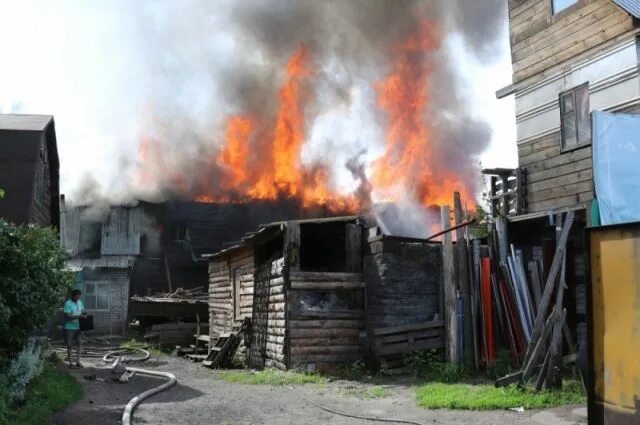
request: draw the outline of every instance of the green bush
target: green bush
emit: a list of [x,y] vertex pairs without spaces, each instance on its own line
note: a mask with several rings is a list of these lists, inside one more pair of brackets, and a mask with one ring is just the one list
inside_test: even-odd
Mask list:
[[14,406],[20,404],[24,401],[27,387],[31,380],[38,376],[42,371],[43,364],[41,343],[35,339],[31,338],[16,358],[11,361],[6,373],[7,384],[5,385],[6,391],[6,400],[10,406]]
[[64,269],[66,253],[60,246],[56,232],[52,229],[33,226],[15,226],[0,219],[0,281],[0,342],[0,357],[10,357],[22,348],[28,335],[43,326],[49,320],[68,289],[72,287],[73,279],[72,273]]
[[42,374],[34,379],[28,386],[24,404],[10,409],[1,401],[5,398],[0,397],[0,425],[40,425],[50,423],[53,413],[80,399],[82,395],[82,386],[69,374],[57,369],[53,363],[45,362]]
[[449,383],[458,382],[467,377],[467,372],[463,366],[454,365],[446,362],[442,350],[432,349],[431,350],[417,351],[405,355],[404,362],[407,367],[415,376],[437,382]]

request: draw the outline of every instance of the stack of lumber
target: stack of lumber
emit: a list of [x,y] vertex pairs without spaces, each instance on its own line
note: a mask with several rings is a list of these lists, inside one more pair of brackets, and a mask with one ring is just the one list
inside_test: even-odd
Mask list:
[[179,288],[172,292],[166,293],[157,293],[147,296],[135,296],[131,297],[133,301],[168,303],[196,303],[200,302],[204,303],[208,303],[208,292],[202,287],[196,287],[198,288],[187,289]]
[[555,254],[544,287],[540,287],[539,281],[540,272],[536,263],[530,264],[532,279],[532,290],[529,294],[526,289],[526,279],[522,265],[521,256],[519,262],[517,252],[510,258],[508,271],[503,263],[504,272],[507,279],[515,281],[511,283],[516,294],[516,310],[527,344],[521,368],[518,372],[499,379],[496,383],[497,386],[518,382],[523,385],[529,383],[533,377],[536,390],[540,390],[546,384],[546,388],[559,388],[563,384],[561,375],[563,363],[576,357],[571,355],[563,359],[563,338],[572,350],[572,342],[566,322],[566,311],[563,306],[565,287],[565,260],[567,239],[574,220],[574,212],[569,212],[564,222],[558,241]]
[[444,323],[441,319],[428,322],[417,323],[406,325],[373,329],[371,333],[371,341],[374,355],[380,362],[380,368],[386,372],[384,373],[393,375],[405,373],[404,355],[416,351],[440,348],[444,347]]

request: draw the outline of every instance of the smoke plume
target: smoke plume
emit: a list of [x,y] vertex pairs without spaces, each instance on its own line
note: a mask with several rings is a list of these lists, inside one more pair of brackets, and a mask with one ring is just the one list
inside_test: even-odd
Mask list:
[[[365,210],[377,196],[390,196],[394,201],[426,206],[443,202],[437,188],[457,189],[472,203],[478,190],[477,156],[487,147],[491,134],[487,124],[479,120],[465,96],[463,74],[447,43],[456,37],[483,63],[491,62],[507,10],[502,0],[444,0],[432,1],[410,0],[280,0],[206,1],[192,0],[188,2],[135,3],[129,22],[134,49],[144,58],[144,70],[134,76],[154,88],[141,110],[136,129],[137,159],[121,161],[119,173],[121,197],[161,200],[175,198],[239,201],[253,193],[260,182],[258,174],[276,175],[266,163],[278,164],[272,149],[277,125],[290,127],[298,112],[303,115],[302,146],[292,148],[289,153],[300,156],[301,178],[286,180],[286,193],[298,196],[301,186],[317,185],[313,201],[342,197]],[[397,121],[408,127],[395,136],[388,135],[395,123],[387,108],[382,108],[382,84],[392,83],[400,65],[411,68],[403,74],[416,77],[418,88],[426,88],[424,110],[414,112],[410,120],[424,119],[419,126],[402,116]],[[394,181],[400,172],[399,197],[381,190],[381,178],[375,171],[376,165],[386,172],[395,167]],[[418,146],[428,146],[428,152],[411,150],[405,135],[426,125],[425,141],[419,141]],[[288,65],[297,51],[305,51],[307,72],[292,76]],[[286,81],[295,86],[295,98],[288,98],[295,111],[282,113]],[[430,34],[408,47],[407,41],[428,23]],[[234,119],[247,121],[250,129],[231,128]],[[80,192],[87,199],[103,199],[90,193],[86,184]],[[402,233],[416,233],[409,228]]]

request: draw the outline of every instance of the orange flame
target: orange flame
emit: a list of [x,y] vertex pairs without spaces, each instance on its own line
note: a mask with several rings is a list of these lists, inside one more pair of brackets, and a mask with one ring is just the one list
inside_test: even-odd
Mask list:
[[376,191],[388,199],[394,199],[398,197],[394,191],[399,188],[403,193],[406,188],[425,206],[450,204],[452,197],[452,192],[459,190],[464,200],[473,200],[465,186],[460,187],[459,179],[433,156],[433,132],[425,117],[429,103],[431,67],[423,61],[426,55],[439,49],[440,45],[440,35],[437,26],[429,22],[425,22],[404,42],[393,48],[394,60],[391,74],[385,79],[375,85],[378,96],[378,104],[388,117],[386,138],[387,142],[384,154],[373,163],[372,183]]
[[[279,92],[279,107],[274,121],[270,123],[263,117],[238,114],[227,117],[223,146],[205,162],[203,169],[196,169],[193,177],[173,171],[166,172],[163,168],[173,161],[152,150],[154,141],[146,138],[140,142],[140,157],[151,158],[153,170],[161,169],[159,175],[180,193],[193,195],[198,202],[246,202],[251,199],[274,200],[282,197],[299,199],[304,208],[323,207],[333,211],[357,212],[364,206],[356,195],[342,195],[333,188],[328,164],[317,163],[309,166],[302,163],[301,156],[306,137],[305,118],[305,107],[310,97],[309,87],[315,75],[309,51],[303,46],[295,51],[286,66],[285,78]],[[474,204],[472,189],[466,185],[439,159],[434,144],[434,131],[426,118],[429,105],[433,67],[428,61],[429,55],[439,49],[441,43],[439,29],[432,23],[424,22],[402,42],[390,49],[393,59],[391,71],[387,77],[374,85],[378,99],[378,105],[388,118],[386,125],[386,146],[383,154],[372,163],[370,186],[378,198],[397,201],[408,193],[425,206],[450,204],[453,191],[459,191],[464,202]],[[145,169],[140,175],[143,180],[149,181],[149,170]]]
[[[305,82],[315,74],[311,68],[309,52],[301,46],[294,54],[287,64],[285,81],[279,92],[280,104],[273,131],[271,143],[251,143],[252,138],[265,137],[258,133],[256,123],[250,117],[237,115],[228,118],[224,145],[215,163],[224,171],[221,187],[234,192],[240,199],[276,199],[282,196],[300,198],[304,207],[325,206],[332,210],[353,211],[358,210],[358,203],[354,197],[340,195],[331,190],[328,168],[317,164],[311,170],[301,164],[301,153],[305,140],[305,131],[304,108],[308,95],[305,89]],[[226,196],[213,196],[207,193],[197,196],[196,200],[204,202],[229,201]],[[266,147],[256,154],[254,159],[250,158],[252,147]]]

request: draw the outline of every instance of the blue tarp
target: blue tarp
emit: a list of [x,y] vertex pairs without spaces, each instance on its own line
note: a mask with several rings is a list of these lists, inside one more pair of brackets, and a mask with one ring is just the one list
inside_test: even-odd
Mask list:
[[640,116],[636,115],[600,112],[592,112],[592,122],[593,170],[596,195],[599,207],[601,224],[605,225],[639,221],[640,217]]

